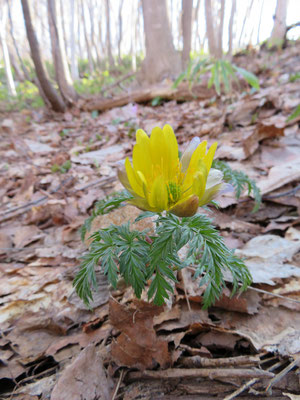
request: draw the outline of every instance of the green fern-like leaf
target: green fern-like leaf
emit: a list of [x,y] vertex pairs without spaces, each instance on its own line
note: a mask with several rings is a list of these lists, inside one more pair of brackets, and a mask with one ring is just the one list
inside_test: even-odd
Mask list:
[[235,190],[236,198],[239,199],[243,191],[247,188],[249,196],[252,192],[255,202],[254,208],[253,208],[252,212],[256,212],[259,208],[261,203],[261,193],[254,180],[250,179],[248,175],[241,171],[233,170],[226,162],[218,160],[213,160],[213,167],[222,171],[223,172],[224,180],[229,183],[233,186]]

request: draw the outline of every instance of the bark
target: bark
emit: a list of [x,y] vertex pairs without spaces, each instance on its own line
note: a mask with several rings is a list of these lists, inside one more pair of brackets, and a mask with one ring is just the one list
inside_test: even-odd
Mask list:
[[47,78],[45,70],[41,60],[39,46],[34,29],[32,24],[28,1],[29,0],[21,0],[26,30],[32,58],[35,66],[37,77],[39,81],[40,86],[42,89],[40,93],[42,97],[45,96],[48,100],[54,110],[60,112],[64,112],[66,107],[65,103],[57,91],[53,87]]
[[90,17],[91,32],[90,36],[92,45],[94,50],[95,50],[97,61],[97,63],[100,67],[101,59],[101,58],[99,50],[99,45],[96,43],[97,41],[95,37],[94,17],[95,16],[94,11],[94,5],[91,0],[90,0],[88,4],[89,15]]
[[112,68],[114,67],[114,61],[112,53],[111,39],[110,22],[110,2],[109,0],[105,0],[105,5],[106,25],[106,40],[107,54],[109,63],[109,67]]
[[62,96],[65,102],[69,105],[73,105],[77,98],[77,94],[72,86],[72,82],[67,61],[65,52],[61,40],[57,26],[57,22],[55,4],[55,0],[47,0],[48,14],[50,33],[52,52],[54,62],[55,74],[59,89]]
[[27,68],[24,63],[20,54],[17,42],[16,41],[13,28],[13,23],[11,15],[10,5],[10,1],[8,0],[7,0],[8,14],[8,16],[10,24],[10,33],[15,51],[16,53],[23,72],[25,80],[31,81]]
[[92,111],[94,110],[103,111],[117,107],[120,107],[132,102],[141,103],[148,102],[157,97],[160,97],[167,100],[184,100],[188,101],[197,99],[202,100],[210,98],[216,94],[215,90],[213,88],[207,89],[207,83],[201,83],[203,84],[193,86],[192,92],[187,82],[182,84],[177,89],[173,89],[170,85],[157,85],[146,88],[140,89],[136,91],[110,99],[102,99],[98,96],[92,99],[88,99],[82,104],[81,108],[87,111]]
[[233,39],[233,32],[234,18],[236,10],[236,0],[232,0],[232,5],[230,18],[229,23],[229,29],[228,38],[229,36],[228,45],[228,57],[230,58],[232,57]]
[[71,0],[71,16],[70,31],[71,51],[71,72],[72,78],[74,81],[79,79],[78,65],[77,62],[76,52],[75,31],[75,6],[74,1],[76,0]]
[[154,83],[159,81],[166,77],[174,78],[179,74],[181,61],[179,56],[174,47],[173,40],[168,20],[166,0],[142,0],[142,4],[144,21],[145,40],[146,56],[143,63],[141,77],[149,83]]
[[205,10],[206,28],[206,32],[207,34],[209,51],[210,55],[216,58],[219,58],[220,56],[219,52],[219,48],[216,43],[215,33],[213,16],[212,11],[212,7],[211,0],[205,0]]
[[0,21],[1,24],[0,29],[0,39],[2,48],[4,63],[5,72],[7,84],[8,91],[11,96],[15,96],[17,95],[14,82],[11,65],[6,39],[6,27],[7,17],[6,10],[3,6],[2,9],[2,13],[3,11],[2,17]]
[[83,0],[81,0],[81,6],[82,16],[84,35],[85,41],[88,58],[88,62],[89,70],[90,74],[92,74],[94,69],[93,64],[93,60],[90,45],[88,37],[87,27],[86,24],[84,8],[84,4]]
[[197,47],[197,40],[199,44],[199,49],[201,46],[199,30],[199,17],[200,1],[202,0],[197,0],[197,2],[194,14],[194,19],[196,27],[195,28],[195,34],[194,45],[194,49],[198,48]]
[[286,29],[286,18],[287,14],[288,0],[277,0],[276,11],[275,13],[274,24],[269,43],[271,45],[281,45],[285,37]]
[[23,82],[25,79],[24,75],[21,70],[19,66],[15,56],[10,46],[8,46],[9,59],[10,59],[12,67],[13,67],[15,77],[16,81],[21,82]]
[[248,8],[247,9],[243,22],[242,29],[240,35],[239,41],[238,44],[239,49],[241,45],[241,42],[243,34],[247,19],[249,18],[253,4],[253,1],[255,0],[251,0],[251,2]]
[[261,23],[262,17],[262,13],[264,5],[264,0],[261,0],[261,7],[260,11],[259,20],[257,34],[257,44],[259,44],[260,33]]
[[192,18],[193,4],[193,0],[182,0],[182,26],[183,40],[182,63],[183,69],[185,69],[186,68],[190,58],[191,45],[192,33]]
[[220,19],[219,18],[218,35],[218,44],[217,42],[218,49],[218,53],[220,58],[222,57],[223,51],[223,43],[222,45],[223,37],[224,18],[225,10],[225,0],[221,0]]
[[60,0],[60,4],[59,13],[60,14],[59,19],[58,27],[59,33],[59,37],[63,40],[61,40],[65,55],[66,55],[66,60],[68,60],[68,56],[67,47],[68,42],[66,30],[66,23],[64,8],[63,4],[63,0]]
[[118,33],[118,61],[120,65],[121,63],[121,51],[122,33],[123,35],[122,28],[122,10],[124,2],[124,0],[120,0],[119,8],[118,21],[119,32]]

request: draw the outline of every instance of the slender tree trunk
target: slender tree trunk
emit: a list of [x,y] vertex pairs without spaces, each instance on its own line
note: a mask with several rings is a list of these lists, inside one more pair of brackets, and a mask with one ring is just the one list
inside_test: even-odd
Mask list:
[[48,14],[52,52],[54,63],[56,79],[61,94],[64,100],[68,105],[73,105],[77,98],[77,94],[72,86],[72,80],[70,74],[66,56],[61,40],[59,33],[56,15],[55,0],[47,0]]
[[199,24],[199,15],[200,1],[202,0],[197,0],[197,2],[194,14],[195,27],[195,31],[194,48],[196,51],[197,47],[197,41],[199,44],[199,48],[200,46],[200,41]]
[[32,24],[29,7],[28,0],[21,0],[26,29],[27,35],[28,40],[31,52],[31,56],[33,60],[35,67],[38,80],[42,89],[41,92],[41,96],[45,96],[48,100],[54,110],[60,112],[64,112],[66,107],[64,101],[53,87],[47,78],[45,70],[41,60],[38,41],[37,40]]
[[277,2],[273,28],[269,42],[270,45],[281,45],[284,39],[286,31],[286,18],[287,14],[288,0],[277,0]]
[[15,96],[17,95],[14,81],[13,77],[11,64],[6,39],[6,24],[7,20],[6,7],[2,6],[2,17],[0,21],[1,24],[0,29],[0,39],[2,48],[4,63],[5,72],[7,84],[8,91],[11,96]]
[[234,20],[236,9],[236,0],[232,0],[232,5],[230,18],[229,23],[229,27],[228,38],[229,36],[228,43],[228,56],[231,60],[232,56],[233,40],[233,32]]
[[118,19],[119,24],[118,24],[119,29],[118,36],[118,61],[120,65],[121,63],[121,51],[122,33],[123,35],[122,28],[122,10],[124,2],[124,0],[120,0],[119,8]]
[[77,62],[76,51],[75,30],[75,0],[71,0],[70,6],[71,8],[71,16],[70,31],[70,35],[71,55],[71,74],[72,78],[74,81],[79,80],[78,64]]
[[238,45],[239,49],[241,46],[241,42],[245,26],[246,22],[250,15],[253,4],[253,1],[255,0],[251,0],[251,2],[248,8],[247,9],[243,22],[242,29],[241,31],[239,40]]
[[88,5],[89,14],[90,18],[91,31],[90,38],[91,36],[91,41],[93,48],[95,51],[97,60],[97,64],[100,65],[101,61],[101,58],[99,50],[99,46],[96,42],[95,36],[94,19],[95,16],[94,11],[94,5],[91,0],[89,0]]
[[183,69],[185,69],[186,68],[190,58],[191,45],[192,33],[192,20],[193,4],[193,0],[182,0],[182,24],[183,40],[182,63]]
[[63,40],[61,40],[65,55],[66,55],[66,60],[68,60],[68,40],[66,30],[66,22],[65,13],[64,9],[63,0],[60,0],[59,9],[59,14],[58,21],[59,19],[58,25],[59,37]]
[[159,81],[165,77],[176,77],[181,70],[180,66],[181,62],[179,55],[175,49],[167,15],[167,7],[166,0],[142,0],[143,15],[144,19],[145,40],[146,56],[143,63],[142,72],[143,79],[150,83],[154,83]]
[[112,53],[111,40],[110,21],[110,2],[109,0],[105,0],[105,4],[106,24],[106,42],[108,59],[109,63],[109,67],[112,68],[114,67],[114,61]]
[[219,58],[221,58],[223,54],[223,30],[224,24],[225,6],[225,0],[221,0],[220,16],[218,30],[218,44],[217,42]]
[[261,0],[261,7],[260,11],[259,20],[257,34],[257,44],[259,44],[260,35],[260,31],[261,25],[262,15],[264,4],[264,0]]
[[132,20],[130,33],[131,39],[131,45],[130,50],[132,66],[132,70],[135,71],[136,71],[137,67],[136,62],[136,51],[137,53],[136,44],[136,17],[135,19],[136,11],[135,4],[133,1],[131,4],[131,22]]
[[209,53],[210,51],[211,56],[218,58],[220,57],[219,50],[219,46],[217,46],[216,41],[215,33],[214,22],[212,11],[212,7],[211,0],[205,0],[205,12],[206,26],[206,30],[208,41]]
[[83,23],[84,36],[85,40],[87,53],[88,57],[88,62],[89,70],[90,74],[92,74],[94,69],[93,64],[93,60],[90,45],[88,37],[87,27],[86,24],[84,8],[84,4],[83,0],[81,0],[82,19]]
[[10,25],[10,33],[15,51],[24,75],[25,80],[31,81],[27,68],[24,63],[20,54],[18,45],[16,41],[14,33],[12,17],[11,18],[10,2],[11,1],[7,0],[8,14],[9,21]]
[[8,47],[9,58],[11,62],[11,64],[13,68],[16,81],[17,81],[21,82],[25,80],[24,76],[17,62],[16,58],[12,49],[8,44],[7,48]]

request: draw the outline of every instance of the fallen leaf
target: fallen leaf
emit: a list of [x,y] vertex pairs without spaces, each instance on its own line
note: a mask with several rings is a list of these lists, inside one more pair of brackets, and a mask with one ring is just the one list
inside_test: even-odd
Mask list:
[[93,400],[97,399],[102,400],[111,400],[111,384],[107,376],[100,357],[97,353],[95,345],[89,345],[77,356],[73,362],[64,369],[53,390],[51,396],[51,400],[71,400],[83,398],[86,400]]

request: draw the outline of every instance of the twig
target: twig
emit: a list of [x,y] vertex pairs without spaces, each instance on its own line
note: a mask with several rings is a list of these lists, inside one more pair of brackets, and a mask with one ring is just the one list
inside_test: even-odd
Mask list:
[[110,183],[114,181],[115,179],[115,177],[103,177],[95,181],[74,190],[75,191],[70,192],[70,194],[73,194],[79,191],[81,191],[89,188],[93,186],[95,186],[99,184],[106,183]]
[[290,195],[294,195],[298,191],[300,190],[300,185],[297,185],[296,187],[288,191],[272,195],[263,195],[262,198],[264,200],[270,200],[286,196]]
[[112,400],[115,400],[120,387],[120,385],[123,380],[125,374],[125,370],[123,369],[122,368],[119,379],[116,386],[115,390],[112,397]]
[[103,93],[117,86],[119,86],[119,84],[123,82],[123,81],[128,79],[136,74],[135,72],[130,72],[112,84],[105,87],[101,89],[100,93],[102,94]]
[[[281,298],[282,299],[292,302],[300,304],[300,301],[295,299],[284,296],[277,294],[272,293],[261,289],[255,288],[250,286],[246,289],[248,289],[261,293],[269,295],[273,297]],[[238,284],[241,286],[242,286],[242,284]]]
[[[10,209],[5,211],[5,212],[0,213],[1,217],[2,215],[4,216],[11,213],[15,211],[21,210],[30,206],[32,206],[38,204],[43,201],[49,198],[49,196],[57,192],[65,185],[74,178],[72,176],[63,180],[56,188],[49,192],[50,193],[34,201],[31,201],[24,204]],[[4,221],[0,221],[0,223],[2,222]]]
[[291,370],[295,367],[300,365],[300,358],[298,358],[295,360],[285,368],[281,371],[274,377],[271,379],[266,389],[266,392],[270,392],[273,385],[279,381]]
[[[242,386],[238,389],[229,395],[224,398],[224,400],[232,400],[247,389],[249,388],[259,381],[259,378],[254,378],[247,382]],[[269,372],[273,371],[282,365],[284,361],[280,361],[278,362],[268,369]]]
[[182,357],[177,361],[184,366],[190,368],[196,368],[205,367],[203,368],[229,367],[245,365],[260,365],[261,361],[258,354],[257,356],[242,356],[222,358],[212,359],[207,358],[199,356],[186,357]]
[[250,369],[223,368],[219,369],[215,368],[204,368],[198,369],[194,368],[188,369],[179,369],[174,368],[174,369],[161,370],[157,371],[153,370],[137,371],[129,372],[127,376],[129,381],[134,381],[142,379],[168,379],[189,378],[193,378],[198,377],[214,379],[227,378],[235,378],[239,379],[250,378],[273,378],[274,374],[268,371],[261,370],[256,368]]

